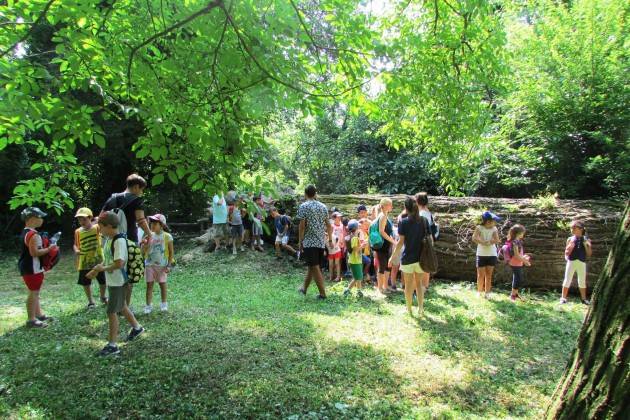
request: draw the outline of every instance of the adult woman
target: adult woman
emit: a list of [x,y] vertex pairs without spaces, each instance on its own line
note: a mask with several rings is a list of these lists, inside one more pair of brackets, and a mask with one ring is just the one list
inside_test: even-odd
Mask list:
[[[427,220],[429,227],[437,226],[434,222],[432,213],[428,208],[428,194],[425,192],[419,192],[415,197],[419,212],[419,215],[423,217]],[[430,278],[430,273],[423,273],[423,285],[426,291],[428,290]],[[434,240],[437,239],[438,231],[434,235],[431,231]]]
[[378,288],[381,293],[386,293],[388,284],[389,272],[388,262],[392,245],[396,245],[396,241],[393,237],[393,226],[388,216],[393,207],[391,199],[387,198],[382,198],[379,204],[379,213],[376,220],[372,223],[378,223],[380,236],[383,238],[383,245],[378,249],[376,249],[376,254],[378,262],[377,285]]
[[400,270],[402,271],[403,278],[405,285],[405,295],[407,310],[412,316],[413,293],[416,292],[418,303],[418,315],[421,316],[423,312],[424,294],[425,289],[422,282],[424,273],[419,263],[422,243],[425,237],[429,233],[426,228],[427,224],[425,219],[419,215],[418,207],[416,201],[413,197],[408,197],[405,201],[405,209],[408,216],[401,220],[398,226],[398,233],[400,238],[396,246],[390,260],[394,260],[399,256],[404,244],[404,250],[402,253]]
[[477,244],[476,261],[478,295],[488,298],[492,287],[492,277],[495,265],[497,264],[498,256],[496,244],[501,243],[496,223],[502,220],[496,215],[489,211],[485,211],[482,215],[482,223],[476,227],[472,237],[473,242]]

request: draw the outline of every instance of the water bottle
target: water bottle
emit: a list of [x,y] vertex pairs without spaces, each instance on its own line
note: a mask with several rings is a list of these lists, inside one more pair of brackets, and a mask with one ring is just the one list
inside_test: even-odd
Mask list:
[[58,242],[61,236],[61,232],[56,232],[50,239],[50,245],[56,245]]

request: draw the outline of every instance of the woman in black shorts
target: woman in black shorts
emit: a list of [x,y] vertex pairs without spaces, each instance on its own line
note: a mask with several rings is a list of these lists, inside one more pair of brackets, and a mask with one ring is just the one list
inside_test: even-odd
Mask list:
[[388,265],[390,254],[391,246],[396,244],[396,242],[392,235],[393,235],[393,225],[388,216],[393,207],[391,199],[387,198],[382,198],[379,204],[379,212],[377,218],[379,225],[379,232],[383,239],[383,244],[380,248],[376,250],[376,254],[378,261],[377,286],[379,291],[382,293],[386,293],[388,285],[388,281],[390,269]]

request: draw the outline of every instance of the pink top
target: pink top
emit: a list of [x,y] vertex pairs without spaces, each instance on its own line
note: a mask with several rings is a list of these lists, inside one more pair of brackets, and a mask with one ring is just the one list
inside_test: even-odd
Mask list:
[[345,235],[346,237],[345,229],[344,225],[340,223],[339,225],[332,223],[332,225],[333,237],[334,237],[338,238],[339,242],[339,248],[344,249],[345,249]]

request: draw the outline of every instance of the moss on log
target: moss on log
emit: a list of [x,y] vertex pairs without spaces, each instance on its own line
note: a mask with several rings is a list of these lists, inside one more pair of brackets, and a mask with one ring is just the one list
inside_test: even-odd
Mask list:
[[[576,218],[586,222],[587,234],[593,241],[593,254],[588,263],[588,277],[589,287],[593,287],[602,270],[623,210],[623,203],[608,201],[516,199],[506,199],[471,197],[460,198],[431,196],[429,206],[440,226],[440,239],[436,244],[440,266],[436,277],[457,280],[475,280],[475,246],[471,241],[472,234],[483,210],[490,209],[505,219],[499,227],[503,240],[509,228],[515,223],[523,224],[527,229],[525,251],[532,255],[532,267],[527,267],[525,287],[540,288],[560,288],[563,279],[565,266],[564,249],[567,237],[570,236],[569,223]],[[403,210],[404,195],[322,195],[319,199],[329,207],[335,206],[350,216],[355,215],[357,204],[375,205],[383,197],[390,197],[394,203],[394,215]],[[496,269],[495,283],[511,283],[511,270],[501,263]]]

